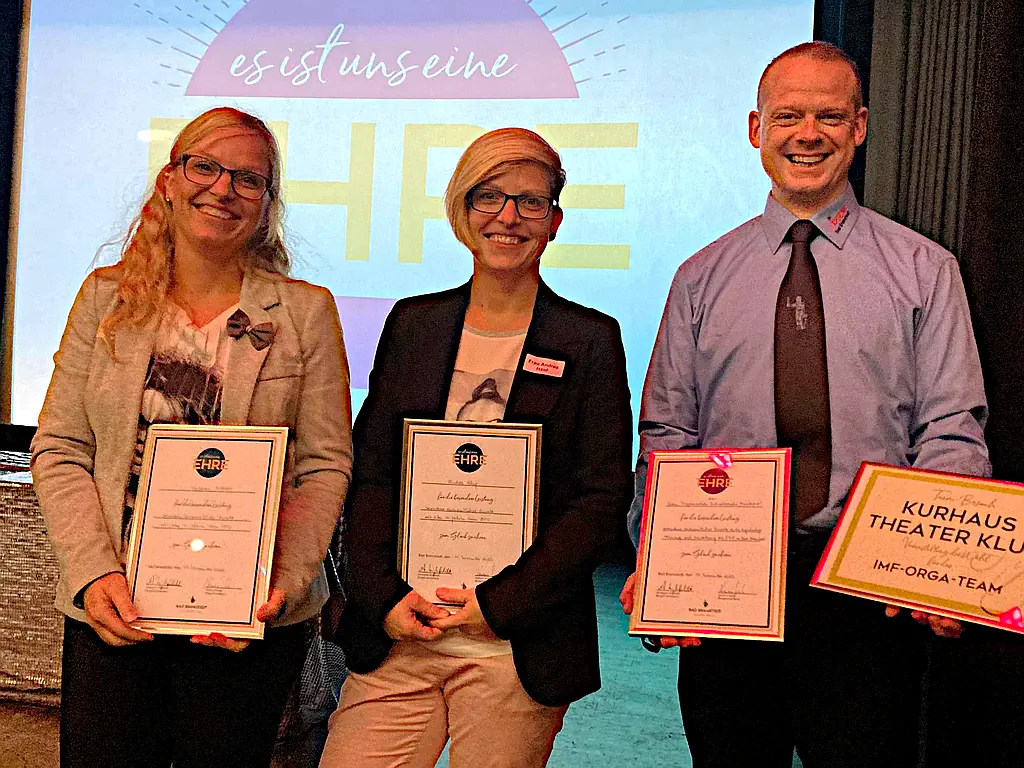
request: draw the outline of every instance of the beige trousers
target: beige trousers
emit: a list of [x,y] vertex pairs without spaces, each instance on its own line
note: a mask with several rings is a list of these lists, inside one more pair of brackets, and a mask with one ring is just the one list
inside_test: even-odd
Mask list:
[[386,662],[369,674],[350,673],[344,685],[338,707],[330,720],[328,737],[320,764],[320,768],[432,768],[451,737],[450,768],[540,768],[546,764],[568,706],[548,707],[533,701],[522,687],[510,654],[481,658],[462,658],[440,654],[415,641],[396,642]]

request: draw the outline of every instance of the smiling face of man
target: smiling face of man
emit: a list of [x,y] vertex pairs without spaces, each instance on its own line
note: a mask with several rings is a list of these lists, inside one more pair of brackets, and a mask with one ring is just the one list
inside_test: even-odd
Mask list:
[[763,166],[772,182],[772,195],[783,205],[800,218],[808,218],[837,198],[844,190],[855,150],[866,138],[867,109],[860,105],[857,81],[849,65],[843,60],[823,60],[805,55],[792,55],[776,61],[763,78],[759,95],[759,109],[749,114],[749,140],[760,152]]

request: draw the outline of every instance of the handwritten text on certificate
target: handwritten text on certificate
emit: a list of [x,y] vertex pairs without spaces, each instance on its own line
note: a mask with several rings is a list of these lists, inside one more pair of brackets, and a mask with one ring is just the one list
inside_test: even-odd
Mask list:
[[235,438],[214,431],[191,435],[172,433],[155,438],[148,454],[150,464],[139,490],[144,505],[136,509],[133,527],[132,560],[129,577],[135,603],[145,621],[162,623],[160,631],[176,632],[174,625],[181,624],[183,633],[196,623],[208,624],[210,629],[238,636],[233,627],[242,631],[254,626],[254,611],[266,589],[268,544],[272,545],[277,499],[283,441],[278,444],[270,437],[242,434]]
[[814,576],[812,585],[1024,634],[1024,515],[1024,488],[1022,484],[869,463],[862,464],[833,535]]
[[785,507],[788,455],[784,450],[762,451],[745,450],[710,454],[706,451],[652,452],[650,464],[639,555],[636,601],[629,631],[635,634],[741,636],[781,639],[786,528]]
[[533,540],[537,486],[537,427],[440,422],[408,422],[400,563],[404,578],[421,596],[434,601],[437,587],[473,588],[517,560]]

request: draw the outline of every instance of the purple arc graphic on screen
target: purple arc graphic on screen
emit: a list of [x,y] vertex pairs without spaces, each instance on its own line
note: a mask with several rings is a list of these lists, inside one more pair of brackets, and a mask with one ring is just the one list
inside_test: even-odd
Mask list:
[[230,97],[409,99],[519,99],[578,98],[578,91],[567,60],[551,31],[525,0],[491,0],[485,3],[467,3],[461,0],[250,0],[227,24],[210,45],[195,70],[186,89],[186,95]]

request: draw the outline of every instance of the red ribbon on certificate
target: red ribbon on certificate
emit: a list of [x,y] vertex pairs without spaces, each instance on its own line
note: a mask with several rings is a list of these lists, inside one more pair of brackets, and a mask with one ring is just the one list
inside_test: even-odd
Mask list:
[[999,615],[999,619],[1000,623],[1017,628],[1024,628],[1024,616],[1020,607],[1018,606],[1010,609]]
[[727,469],[733,467],[733,459],[729,453],[712,453],[708,455],[710,459],[719,469]]

